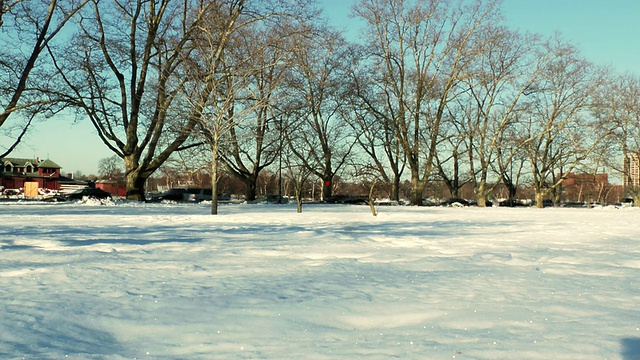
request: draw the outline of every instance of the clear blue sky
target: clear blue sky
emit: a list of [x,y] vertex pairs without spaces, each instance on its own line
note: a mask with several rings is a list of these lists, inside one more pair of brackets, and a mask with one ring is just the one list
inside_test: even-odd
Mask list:
[[[610,65],[619,72],[632,72],[640,75],[640,0],[504,0],[502,7],[506,22],[510,27],[551,36],[556,30],[581,50],[585,56],[596,64]],[[14,157],[34,157],[49,158],[59,164],[65,172],[74,172],[78,170],[86,174],[97,173],[99,160],[113,155],[99,139],[88,122],[72,125],[66,119],[60,118],[35,125],[28,137],[18,149],[10,155]],[[353,0],[326,0],[319,3],[326,9],[325,13],[331,22],[340,28],[352,26],[356,22],[348,18]],[[350,35],[358,32],[349,31]]]

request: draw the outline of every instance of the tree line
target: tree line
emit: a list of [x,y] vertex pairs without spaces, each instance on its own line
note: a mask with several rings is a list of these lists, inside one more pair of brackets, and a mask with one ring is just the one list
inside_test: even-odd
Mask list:
[[[324,18],[316,1],[256,0],[101,0],[0,0],[0,128],[5,156],[17,146],[34,119],[72,113],[76,121],[91,121],[99,138],[124,164],[128,199],[144,200],[146,180],[168,161],[176,158],[205,159],[213,180],[213,194],[217,194],[216,180],[224,170],[243,182],[246,200],[255,199],[258,176],[265,168],[282,172],[298,198],[309,181],[321,178],[323,199],[331,197],[335,177],[357,179],[387,191],[391,199],[399,200],[401,183],[407,179],[411,185],[411,203],[421,205],[426,186],[435,178],[442,180],[454,197],[465,184],[471,184],[481,207],[498,184],[507,187],[512,199],[523,182],[534,187],[538,205],[546,198],[558,196],[563,181],[570,172],[621,171],[623,154],[639,151],[640,79],[637,74],[624,74],[593,64],[559,34],[549,37],[516,31],[504,25],[498,0],[356,0],[352,8],[354,22],[363,26],[357,38],[349,38]],[[629,188],[630,194],[639,199],[640,190]],[[215,200],[211,212],[218,213]]]

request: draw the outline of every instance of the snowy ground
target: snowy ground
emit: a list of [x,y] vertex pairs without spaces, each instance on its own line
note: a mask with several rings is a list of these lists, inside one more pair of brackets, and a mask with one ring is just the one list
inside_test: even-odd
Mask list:
[[83,204],[0,203],[0,358],[19,359],[359,359],[640,359],[640,209],[425,208],[385,206],[375,218],[366,206],[308,205],[302,214],[295,213],[295,205],[224,205],[217,216],[210,216],[208,205],[129,204],[106,206]]

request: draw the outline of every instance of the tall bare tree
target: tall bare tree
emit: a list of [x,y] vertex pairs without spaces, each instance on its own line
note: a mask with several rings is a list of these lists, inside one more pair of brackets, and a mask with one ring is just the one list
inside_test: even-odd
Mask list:
[[245,199],[250,202],[256,199],[258,177],[261,171],[272,164],[278,159],[281,146],[282,116],[284,99],[283,92],[285,74],[288,70],[288,61],[291,51],[286,40],[291,34],[302,30],[296,28],[292,21],[283,21],[283,25],[270,22],[271,26],[261,24],[243,29],[232,56],[244,65],[237,70],[245,76],[244,87],[238,90],[236,108],[244,110],[234,115],[237,120],[233,122],[228,133],[228,144],[220,154],[228,170],[245,184]]
[[365,42],[370,44],[369,57],[375,71],[370,75],[379,84],[374,96],[382,100],[369,102],[375,106],[370,109],[391,126],[406,156],[412,187],[411,201],[415,204],[422,205],[422,195],[434,166],[441,125],[446,114],[446,106],[456,95],[455,90],[465,69],[475,54],[470,44],[472,39],[482,33],[482,28],[497,18],[497,1],[444,1],[434,0],[422,1],[400,0],[360,0],[353,8],[356,15],[366,22]]
[[[253,18],[248,19],[242,18],[243,2],[230,13],[234,16],[228,17],[228,13],[221,8],[199,24],[194,35],[194,45],[193,52],[188,61],[189,74],[193,81],[183,84],[183,91],[191,110],[197,114],[194,131],[207,145],[211,154],[212,205],[211,214],[215,216],[218,212],[218,181],[220,172],[221,154],[223,143],[229,132],[235,125],[236,117],[236,99],[238,88],[242,88],[248,75],[239,71],[245,68],[244,61],[228,55],[234,51],[227,48],[226,44],[240,40],[235,37],[242,28],[253,22]],[[208,93],[206,97],[198,95],[203,93]]]
[[298,120],[296,126],[291,126],[287,132],[287,142],[294,144],[290,148],[292,154],[305,163],[308,169],[323,181],[322,198],[327,199],[332,196],[333,182],[334,177],[345,165],[355,143],[351,132],[346,124],[345,112],[340,111],[345,105],[347,68],[351,54],[343,37],[338,32],[320,25],[312,37],[300,35],[295,37],[295,50],[292,62],[293,75],[289,80],[290,95],[293,100],[293,108],[297,110]]
[[379,114],[372,110],[379,106],[370,103],[377,100],[373,94],[377,85],[370,77],[372,70],[366,65],[355,64],[356,66],[350,73],[349,105],[343,111],[351,113],[349,124],[353,130],[356,141],[363,154],[362,158],[356,166],[362,169],[361,173],[370,174],[375,171],[378,175],[374,177],[382,184],[389,186],[390,198],[396,201],[401,200],[399,191],[401,179],[406,166],[406,156],[395,136],[393,129]]
[[[255,200],[258,176],[261,170],[273,163],[277,158],[280,146],[277,121],[279,110],[277,93],[281,87],[282,73],[287,69],[286,60],[290,51],[283,40],[297,31],[296,21],[314,14],[306,8],[307,2],[299,2],[286,8],[277,1],[245,3],[244,13],[240,13],[229,28],[229,41],[234,47],[220,48],[220,22],[210,18],[202,24],[196,35],[196,46],[189,62],[194,78],[200,81],[185,89],[187,99],[198,99],[198,101],[189,100],[191,107],[199,113],[195,131],[209,147],[212,155],[212,189],[213,193],[212,214],[217,214],[217,181],[221,164],[245,184],[247,200]],[[198,83],[212,89],[210,96],[206,98],[192,96],[199,94]]]
[[[619,75],[612,76],[601,93],[597,94],[597,106],[595,111],[598,121],[603,124],[613,123],[612,136],[604,142],[599,155],[604,161],[604,166],[617,172],[622,175],[623,185],[625,185],[625,195],[633,198],[636,205],[640,204],[640,185],[633,178],[629,168],[631,163],[626,161],[635,161],[640,154],[640,75],[627,73]],[[629,158],[624,162],[625,157]]]
[[[59,1],[55,0],[45,1],[1,0],[0,5],[0,30],[4,31],[0,39],[0,129],[7,139],[7,144],[0,144],[0,157],[8,155],[21,141],[35,117],[39,115],[55,113],[59,109],[56,95],[52,95],[51,82],[46,80],[52,76],[47,58],[42,56],[48,46],[53,46],[60,33],[70,19],[86,4],[88,0]],[[13,113],[16,120],[8,121]]]
[[478,54],[461,86],[466,91],[455,101],[460,107],[460,129],[466,144],[467,153],[469,158],[469,173],[474,185],[474,191],[479,206],[485,206],[488,195],[493,192],[505,175],[494,171],[501,168],[493,165],[500,159],[499,164],[509,163],[514,160],[514,156],[519,150],[539,134],[534,133],[527,137],[518,139],[517,143],[510,142],[505,134],[518,132],[518,112],[525,108],[524,101],[525,95],[541,75],[542,69],[548,65],[549,54],[540,51],[542,43],[533,36],[522,36],[503,27],[493,27],[487,29],[477,44]]
[[601,89],[605,79],[603,71],[584,59],[576,48],[556,37],[548,42],[545,50],[552,58],[542,70],[540,78],[532,87],[527,99],[529,103],[529,112],[526,126],[528,137],[533,139],[524,147],[531,168],[532,180],[536,193],[536,205],[542,208],[544,199],[558,189],[569,173],[585,161],[601,142],[609,136],[613,127],[599,122],[593,115],[595,96]]
[[[180,2],[166,0],[154,1],[116,0],[107,1],[91,0],[91,11],[83,12],[78,18],[78,33],[65,51],[65,61],[56,62],[59,72],[63,76],[68,89],[66,93],[69,104],[76,107],[80,116],[88,118],[94,126],[99,137],[108,148],[125,161],[126,173],[127,199],[144,200],[145,180],[176,151],[183,149],[202,112],[202,107],[189,108],[181,90],[187,82],[200,82],[202,78],[192,78],[185,65],[193,49],[194,34],[207,19],[214,19],[217,38],[216,48],[212,49],[213,56],[219,58],[228,45],[237,18],[244,11],[245,0],[184,1]],[[214,91],[212,79],[206,79],[190,99],[194,104],[204,104]]]

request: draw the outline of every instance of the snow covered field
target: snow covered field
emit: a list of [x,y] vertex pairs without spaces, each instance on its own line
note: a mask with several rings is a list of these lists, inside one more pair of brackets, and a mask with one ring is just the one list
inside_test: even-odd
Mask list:
[[366,206],[308,205],[302,214],[295,213],[295,205],[222,205],[218,216],[210,216],[208,205],[133,204],[127,203],[105,206],[88,204],[0,203],[0,359],[392,359],[640,359],[640,209],[427,208],[383,207],[375,218]]

